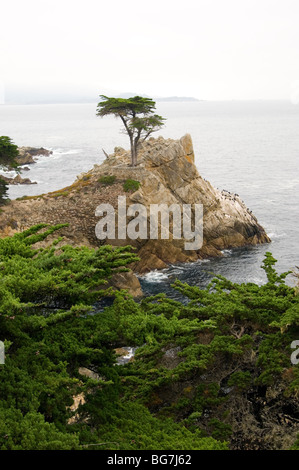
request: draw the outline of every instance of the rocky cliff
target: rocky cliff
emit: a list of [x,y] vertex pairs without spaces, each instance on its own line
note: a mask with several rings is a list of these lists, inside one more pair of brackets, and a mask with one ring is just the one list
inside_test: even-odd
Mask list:
[[[95,165],[93,169],[77,177],[77,181],[70,186],[54,192],[33,197],[26,197],[21,200],[16,200],[4,208],[0,218],[0,235],[5,236],[24,229],[36,223],[44,222],[52,224],[69,222],[69,227],[62,230],[66,242],[76,245],[98,246],[103,243],[110,243],[116,245],[125,245],[130,244],[136,247],[141,260],[133,268],[135,272],[141,273],[154,269],[160,269],[166,267],[168,263],[187,262],[214,256],[222,256],[222,249],[270,242],[269,238],[254,216],[247,208],[239,196],[215,189],[210,183],[201,177],[194,163],[194,153],[191,137],[187,134],[179,140],[152,138],[141,145],[139,152],[139,163],[137,167],[130,167],[130,152],[118,147],[101,165]],[[198,250],[185,250],[184,239],[143,239],[131,240],[130,238],[101,241],[95,236],[95,227],[100,218],[95,215],[96,206],[107,202],[115,208],[117,213],[118,196],[126,196],[127,206],[136,203],[142,204],[147,208],[152,204],[203,204],[203,246]],[[135,188],[128,191],[124,190],[124,184],[128,179],[137,182]]]

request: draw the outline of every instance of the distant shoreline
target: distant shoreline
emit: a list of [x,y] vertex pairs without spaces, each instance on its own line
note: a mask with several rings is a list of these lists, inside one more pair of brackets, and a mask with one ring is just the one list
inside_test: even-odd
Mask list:
[[[271,103],[290,103],[290,101],[286,99],[266,99],[268,100],[256,99],[249,100],[243,99],[220,99],[216,100],[210,99],[202,99],[183,97],[171,97],[159,98],[153,97],[154,101],[158,103],[215,103],[213,102],[222,103],[260,103],[264,102]],[[84,100],[64,101],[52,100],[54,101],[10,101],[3,103],[0,102],[0,106],[20,106],[53,105],[66,105],[95,104],[97,100],[89,99]],[[293,105],[295,107],[299,105]]]
[[[19,101],[9,100],[5,103],[0,103],[0,105],[37,105],[60,104],[91,104],[96,102],[97,98],[93,99],[77,99],[71,100],[55,100],[55,99],[47,101],[48,100],[37,100]],[[160,98],[155,97],[152,99],[156,102],[195,102],[206,101],[204,100],[200,100],[196,98],[192,97],[178,97],[174,96],[172,97],[158,97]]]

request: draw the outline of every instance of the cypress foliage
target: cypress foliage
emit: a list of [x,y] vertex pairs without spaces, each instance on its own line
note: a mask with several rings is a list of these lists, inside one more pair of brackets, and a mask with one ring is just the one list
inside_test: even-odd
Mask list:
[[[0,449],[123,449],[127,450],[152,449],[163,450],[228,449],[234,432],[230,415],[230,408],[234,400],[240,400],[260,387],[269,388],[279,381],[285,401],[297,399],[299,391],[299,366],[290,363],[291,343],[298,338],[298,298],[294,289],[284,284],[287,273],[277,274],[273,257],[267,252],[263,265],[268,280],[265,285],[233,283],[218,275],[205,290],[176,281],[173,286],[186,298],[185,302],[174,301],[161,294],[136,302],[125,290],[115,291],[105,288],[113,273],[128,270],[128,265],[137,259],[130,247],[115,248],[104,246],[94,249],[64,245],[61,237],[40,248],[46,238],[60,230],[63,225],[51,227],[41,224],[13,236],[0,240],[0,338],[5,344],[5,364],[0,366]],[[115,349],[122,346],[137,346],[135,361],[117,367]],[[100,309],[98,302],[110,295],[114,303]],[[84,398],[78,409],[73,411],[74,399],[79,396]],[[90,369],[89,377],[81,374],[82,367]],[[229,388],[230,393],[223,394],[224,385]]]

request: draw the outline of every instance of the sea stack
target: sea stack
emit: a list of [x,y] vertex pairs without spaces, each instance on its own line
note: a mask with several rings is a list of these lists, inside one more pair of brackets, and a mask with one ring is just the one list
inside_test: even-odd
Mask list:
[[[132,267],[135,272],[142,273],[155,269],[165,268],[170,263],[194,261],[210,257],[222,256],[222,250],[232,248],[271,242],[269,238],[255,217],[238,195],[215,189],[209,182],[202,178],[194,162],[194,153],[191,136],[187,134],[178,140],[159,138],[151,138],[140,146],[137,167],[130,167],[130,152],[117,146],[114,153],[108,156],[102,164],[98,165],[86,173],[80,175],[72,185],[54,192],[14,201],[4,207],[0,219],[0,236],[9,235],[41,222],[52,224],[69,223],[69,226],[61,230],[65,244],[96,246],[105,243],[116,245],[134,245],[141,260]],[[149,238],[133,240],[129,238],[100,240],[96,237],[95,228],[99,220],[95,213],[97,207],[101,204],[109,204],[117,210],[118,196],[126,196],[127,205],[141,204],[148,208],[153,204],[192,204],[203,204],[203,246],[198,250],[185,250],[185,239],[153,239]],[[136,183],[129,190],[125,183],[130,180]]]

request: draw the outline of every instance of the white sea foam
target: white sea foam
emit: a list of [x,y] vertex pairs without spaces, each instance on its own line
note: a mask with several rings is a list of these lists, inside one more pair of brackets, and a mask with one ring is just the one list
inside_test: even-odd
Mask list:
[[162,282],[167,279],[168,279],[168,275],[160,271],[154,270],[155,271],[150,271],[150,272],[142,276],[139,277],[141,277],[145,280],[149,282]]
[[2,170],[0,171],[0,175],[2,175],[8,177],[15,177],[17,173],[14,171],[7,171]]
[[53,150],[53,155],[59,154],[60,155],[70,155],[77,154],[82,150],[78,149],[71,149],[67,150],[60,148]]
[[125,350],[127,353],[123,355],[118,357],[117,360],[116,364],[119,365],[123,365],[129,362],[131,359],[135,354],[137,348],[135,347],[122,347],[121,349]]
[[183,267],[175,265],[176,264],[171,264],[170,267],[176,269],[181,270],[182,272],[183,268]]
[[268,233],[268,235],[272,241],[273,240],[283,238],[284,238],[288,235],[286,233],[282,232],[283,233],[279,233],[271,232],[273,233]]
[[54,160],[57,160],[67,155],[74,155],[78,154],[81,150],[66,150],[62,149],[58,148],[60,149],[48,149],[53,151],[53,153],[48,156],[44,155],[39,155],[35,156],[34,160],[40,164],[47,163],[47,164]]
[[232,250],[230,249],[223,249],[225,250],[221,250],[221,253],[225,256],[230,256],[232,254]]
[[60,155],[57,155],[53,154],[49,156],[42,155],[36,156],[34,157],[34,161],[39,164],[48,163],[49,163],[49,161],[50,157],[52,161],[58,158],[60,158]]
[[184,267],[182,266],[171,265],[169,269],[170,272],[171,270],[171,274],[182,274],[180,273],[184,272]]

